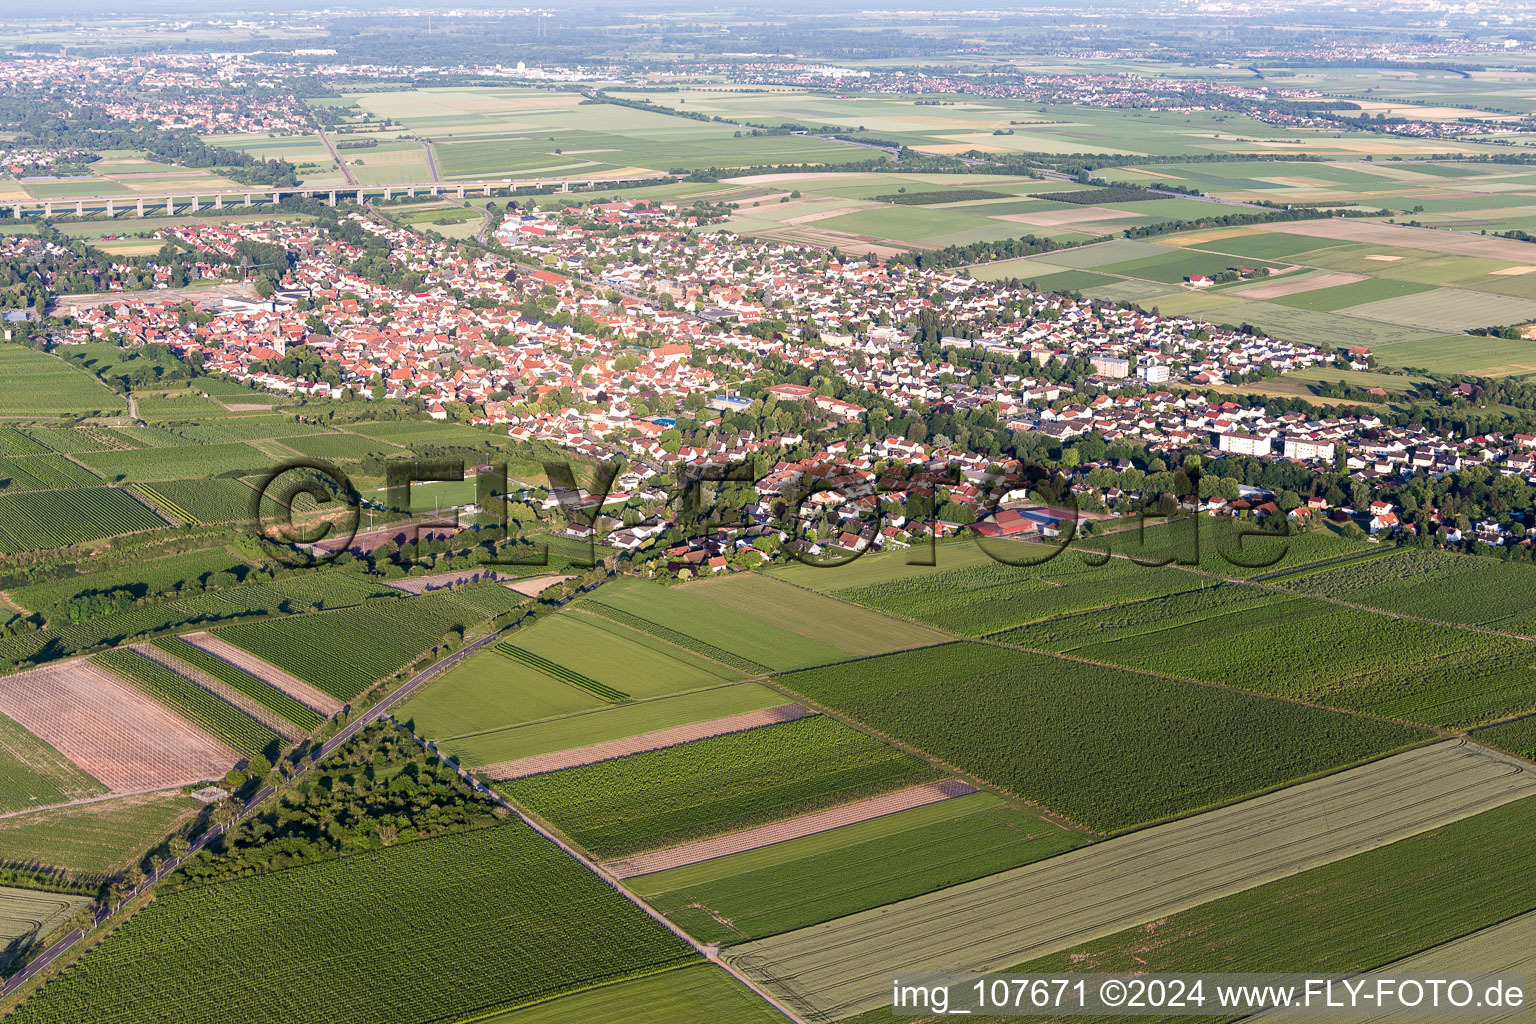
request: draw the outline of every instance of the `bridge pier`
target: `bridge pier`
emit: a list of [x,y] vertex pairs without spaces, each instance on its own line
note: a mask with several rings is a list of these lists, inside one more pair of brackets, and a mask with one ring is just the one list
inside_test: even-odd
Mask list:
[[337,195],[335,190],[331,190],[329,193],[329,204],[331,207],[335,207],[337,203]]
[[44,214],[45,218],[51,218],[53,215],[52,202],[45,202],[44,207]]
[[190,212],[197,213],[199,209],[199,203],[198,198],[195,194],[190,197]]
[[271,200],[274,205],[277,205],[280,201],[281,193],[274,191],[271,195]]
[[17,204],[14,208],[14,214],[15,218],[19,223],[23,218],[23,207],[21,204]]
[[248,208],[252,205],[252,198],[251,194],[247,193],[244,196],[244,206]]
[[408,198],[415,198],[416,194],[416,190],[415,187],[409,187],[406,194]]
[[463,186],[459,186],[457,190],[457,197],[461,199],[465,198],[465,190]]
[[75,213],[77,217],[84,217],[84,206],[83,201],[77,201],[75,205]]
[[430,190],[430,196],[436,197],[440,195],[440,190],[438,186],[434,184]]
[[137,217],[142,218],[145,216],[145,205],[143,197],[136,200],[136,213]]
[[167,196],[166,201],[166,210],[167,216],[174,216],[174,198],[170,196]]
[[215,194],[214,199],[214,210],[222,210],[223,206],[223,198],[222,194]]
[[569,180],[567,180],[562,182],[560,191],[563,193],[569,193],[570,189],[570,184]]
[[115,209],[113,200],[109,198],[106,201],[106,214],[109,219],[115,218]]
[[358,189],[356,193],[356,201],[360,206],[364,201],[364,194],[362,189]]

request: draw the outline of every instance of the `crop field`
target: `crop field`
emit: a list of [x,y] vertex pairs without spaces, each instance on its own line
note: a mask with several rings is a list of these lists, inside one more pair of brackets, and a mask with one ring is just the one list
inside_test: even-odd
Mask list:
[[127,589],[137,598],[172,591],[194,584],[219,572],[245,570],[244,563],[221,548],[212,548],[189,553],[139,561],[124,568],[102,570],[24,585],[8,591],[10,597],[23,607],[49,615],[60,614],[71,600],[87,592]]
[[438,745],[468,765],[478,766],[502,763],[622,740],[651,733],[762,711],[784,705],[783,695],[758,683],[741,683],[634,702],[618,707],[601,707],[579,711],[533,723],[475,733]]
[[[609,104],[582,104],[579,95],[528,89],[463,87],[352,94],[344,97],[375,119],[389,118],[413,134],[433,141],[440,171],[448,179],[510,174],[549,176],[595,174],[631,167],[663,171],[678,167],[746,166],[770,163],[849,162],[869,159],[869,149],[790,135],[734,138],[735,125],[695,121]],[[361,157],[366,170],[372,149],[344,153],[344,158]],[[423,180],[419,174],[380,180]]]
[[493,645],[493,650],[568,685],[578,688],[608,703],[624,703],[631,699],[629,695],[508,642],[504,641]]
[[832,644],[852,656],[865,656],[947,641],[945,634],[823,596],[756,573],[742,573],[723,578],[700,580],[687,591],[717,608],[749,615],[770,625]]
[[[154,485],[139,484],[134,487],[161,508],[185,522],[196,524],[249,521],[257,491],[238,480],[222,478],[207,480],[176,480],[158,481]],[[281,512],[276,503],[269,498],[263,498],[262,518]]]
[[[1080,199],[1060,201],[1061,185],[1025,178],[989,175],[981,189],[973,175],[810,172],[785,177],[775,174],[732,178],[733,189],[718,198],[738,205],[723,229],[785,242],[824,246],[840,245],[859,252],[889,248],[926,248],[1013,238],[1028,233],[1066,243],[1088,242],[1129,229],[1168,222],[1169,218],[1207,213],[1185,199],[1160,199],[1126,202],[1116,192],[1081,185],[1070,192]],[[622,190],[626,197],[645,195],[648,188]],[[786,188],[801,194],[785,197]]]
[[1013,807],[991,793],[974,793],[770,846],[627,880],[625,884],[701,941],[727,943],[766,937],[891,903],[1037,861],[1082,845],[1086,837],[1033,813]]
[[88,898],[28,889],[0,887],[0,971],[8,971],[14,959],[29,952],[32,945],[63,926],[75,912],[89,905]]
[[[58,752],[9,718],[0,716],[0,814],[95,796],[105,792],[104,787]],[[12,859],[8,848],[0,842],[0,859]]]
[[0,714],[6,714],[115,793],[165,788],[220,777],[239,759],[235,752],[125,682],[84,660],[61,662],[0,678]]
[[0,458],[0,492],[39,490],[84,486],[99,483],[100,479],[78,465],[58,455],[46,454],[19,458]]
[[569,686],[544,673],[493,651],[481,651],[441,675],[429,686],[402,704],[396,714],[397,719],[413,722],[417,733],[437,741],[472,765],[501,760],[499,736],[503,730],[543,719],[612,706],[583,690]]
[[1416,615],[1443,622],[1479,626],[1526,635],[1536,635],[1536,611],[1527,607],[1526,599],[1536,584],[1536,572],[1523,565],[1439,551],[1409,549],[1386,558],[1320,570],[1280,581],[1281,586],[1299,593],[1322,595],[1394,612]]
[[817,716],[505,783],[502,788],[514,799],[555,824],[576,842],[601,857],[613,858],[734,831],[936,779],[938,773],[928,765],[834,720]]
[[1465,727],[1536,709],[1536,686],[1530,677],[1536,649],[1531,642],[1378,614],[1304,597],[1231,589],[1229,584],[1214,593],[1195,592],[1040,622],[998,635],[996,639],[1026,647],[1221,684],[1391,718],[1444,727]]
[[1536,759],[1536,716],[1527,716],[1476,731],[1473,735],[1480,741],[1494,745],[1528,758]]
[[[1048,616],[1126,601],[1137,601],[1195,589],[1208,584],[1204,578],[1173,568],[1138,565],[1128,559],[1112,559],[1101,565],[1090,564],[1089,558],[1077,553],[1064,552],[1038,566],[1017,566],[997,562],[946,571],[930,570],[930,574],[838,592],[844,598],[902,616],[919,619],[964,635],[979,636]],[[1025,558],[1043,558],[1055,549],[1039,546]]]
[[[1368,990],[1374,990],[1377,983],[1384,978],[1419,977],[1424,978],[1451,977],[1466,964],[1478,964],[1481,973],[1494,974],[1520,973],[1529,977],[1536,954],[1536,913],[1526,913],[1388,964],[1378,971],[1366,973],[1362,978]],[[1489,1008],[1461,1017],[1465,1024],[1497,1024],[1519,1019],[1524,1013],[1506,1008]],[[1378,1024],[1386,1014],[1368,1013],[1355,1015],[1340,1014],[1338,1024]],[[1277,1015],[1277,1011],[1254,1015],[1252,1019],[1269,1022]]]
[[557,1000],[485,1019],[487,1024],[563,1024],[576,1019],[586,1024],[780,1024],[785,1018],[716,965],[700,964],[581,992]]
[[33,863],[68,872],[75,877],[101,878],[126,866],[184,822],[189,821],[204,805],[174,790],[132,795],[84,805],[48,809],[0,819],[0,847],[6,860]]
[[790,703],[768,707],[608,740],[568,749],[485,765],[479,770],[487,777],[497,779],[515,779],[630,756],[638,753],[681,745],[704,739],[797,720],[810,713],[798,704]]
[[[577,606],[752,674],[768,669],[776,671],[844,660],[872,649],[892,650],[939,639],[918,627],[881,616],[863,616],[836,605],[823,605],[806,595],[807,610],[836,609],[836,616],[817,618],[794,607],[802,596],[786,590],[773,591],[775,583],[742,575],[730,580],[669,587],[628,580],[612,583]],[[766,592],[785,593],[784,608],[754,602],[752,597]]]
[[122,489],[107,487],[91,487],[61,491],[42,491],[0,495],[0,553],[10,553],[93,542],[122,534],[165,527],[167,523]]
[[92,377],[49,354],[18,346],[4,345],[0,347],[0,417],[37,417],[46,419],[62,416],[103,414],[114,415],[127,411],[124,400]]
[[167,448],[85,453],[77,457],[82,463],[109,480],[120,482],[153,482],[175,480],[198,476],[214,476],[233,471],[249,474],[263,473],[274,465],[274,460],[248,444],[240,443],[199,445],[191,448]]
[[[1424,739],[1420,730],[1242,693],[981,644],[958,643],[785,675],[779,680],[786,688],[853,717],[1020,796],[1100,832],[1108,833],[1233,800],[1322,772],[1332,771]],[[948,697],[963,691],[963,703]]]
[[28,456],[45,454],[50,450],[29,435],[9,426],[0,426],[0,456],[8,458],[15,456]]
[[451,631],[471,627],[499,612],[515,607],[524,598],[491,583],[465,592],[443,592],[395,599],[338,611],[256,623],[243,623],[216,629],[215,635],[312,684],[338,700],[349,701],[383,677],[389,676],[431,648],[441,645]]
[[400,448],[388,442],[351,434],[331,433],[300,437],[290,437],[284,441],[285,446],[311,458],[326,459],[357,460],[391,453],[403,454]]
[[100,654],[95,660],[157,700],[246,756],[275,751],[280,745],[279,737],[269,729],[187,678],[131,649],[123,648]]
[[[1119,240],[999,264],[977,272],[990,279],[1004,276],[1082,292],[1086,297],[1137,302],[1169,314],[1187,314],[1234,326],[1245,322],[1279,338],[1303,342],[1324,333],[1338,343],[1371,346],[1381,363],[1443,372],[1518,373],[1536,370],[1526,344],[1457,333],[1469,328],[1520,323],[1536,318],[1536,284],[1521,269],[1533,263],[1529,245],[1505,239],[1474,237],[1375,222],[1353,220],[1246,227],[1164,236],[1153,242]],[[1280,273],[1195,291],[1182,284],[1188,274],[1265,265]],[[1223,173],[1224,164],[1205,173]]]
[[175,658],[212,676],[226,685],[243,694],[304,731],[311,731],[319,726],[324,720],[320,714],[277,688],[246,671],[177,636],[164,636],[153,639],[154,646]]
[[1527,798],[1401,841],[1224,898],[1141,927],[1071,947],[1018,966],[1023,974],[1066,969],[1110,972],[1133,969],[1155,971],[1283,971],[1302,963],[1323,974],[1354,973],[1378,968],[1536,908],[1536,852],[1519,837],[1536,823],[1536,801]]
[[741,678],[738,671],[700,657],[689,651],[619,625],[598,616],[567,613],[551,615],[516,636],[509,642],[634,698],[644,698],[671,694]]
[[[179,639],[189,645],[247,674],[319,714],[328,717],[342,709],[343,703],[292,675],[206,632],[182,634]],[[242,686],[237,677],[230,676],[225,682],[239,690]],[[294,717],[301,726],[305,719],[299,712],[293,711]],[[273,698],[275,708],[287,706]],[[179,648],[174,644],[169,644],[173,655]],[[217,677],[218,671],[209,671]]]
[[[1237,579],[1300,569],[1319,562],[1368,552],[1366,544],[1343,540],[1325,529],[1283,536],[1260,530],[1252,524],[1202,516],[1165,523],[1149,519],[1145,526],[1073,541],[1068,547],[991,539],[983,547],[971,538],[936,544],[932,553],[934,566],[909,563],[928,559],[928,550],[870,553],[837,568],[818,568],[793,562],[772,568],[769,575],[805,588],[854,600],[867,593],[874,602],[899,600],[889,595],[942,589],[928,581],[944,575],[949,587],[986,585],[987,580],[1005,588],[1032,588],[1031,598],[1041,602],[1046,611],[991,612],[966,605],[966,598],[956,594],[947,609],[958,629],[972,618],[1025,622],[1050,614],[1059,588],[1038,582],[1045,577],[1087,591],[1094,589],[1094,579],[1118,576],[1132,592],[1158,592],[1154,582],[1162,579],[1163,593],[1197,588],[1205,582],[1198,576],[1158,567],[1171,563]],[[908,601],[915,610],[927,616],[923,602]],[[1117,598],[1113,588],[1104,588],[1099,597]],[[913,612],[888,606],[889,611],[907,615]],[[1104,563],[1104,553],[1122,557]],[[979,594],[969,604],[980,605]]]
[[[316,976],[325,977],[325,1018],[333,1024],[416,1024],[474,1017],[608,982],[651,974],[697,958],[688,947],[546,840],[517,822],[163,895],[25,1004],[13,1018],[16,1024],[59,1024],[90,1020],[102,1024],[140,1024],[172,1014],[183,1024],[220,1024],[229,1020],[298,1020],[314,1013]],[[248,984],[255,956],[263,984]],[[423,921],[433,922],[431,941],[421,941]],[[549,926],[573,918],[581,928]]]
[[[1489,809],[1531,805],[1532,779],[1513,765],[1465,742],[1449,742],[1415,750],[1200,815],[1164,824],[912,899],[728,949],[725,958],[805,1014],[831,1019],[873,1009],[888,1000],[891,973],[998,971],[1281,879],[1298,878],[1321,865],[1360,859],[1358,853],[1418,835],[1431,842],[1450,831],[1450,823],[1503,812]],[[1454,912],[1451,902],[1421,897],[1417,906],[1426,919]],[[1313,915],[1311,925],[1346,926],[1347,917],[1331,912]],[[1395,886],[1399,873],[1376,875],[1371,885]],[[1167,935],[1198,942],[1202,933],[1169,929]],[[1433,873],[1414,869],[1414,875],[1433,887]],[[1277,942],[1272,948],[1287,955],[1291,947]],[[1299,881],[1292,893],[1308,891]],[[1388,911],[1402,917],[1401,904]]]

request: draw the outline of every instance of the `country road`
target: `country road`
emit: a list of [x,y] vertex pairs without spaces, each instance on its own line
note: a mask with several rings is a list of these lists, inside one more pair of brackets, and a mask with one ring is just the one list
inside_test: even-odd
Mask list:
[[[368,725],[385,716],[388,711],[436,676],[478,651],[521,623],[520,619],[466,646],[417,674],[340,731],[310,755],[311,763],[316,764]],[[0,991],[0,999],[8,996],[60,957],[84,937],[84,933],[77,930],[66,935],[7,981]],[[171,858],[164,863],[158,873],[150,877],[116,904],[98,913],[94,924],[98,927],[177,868],[183,859]],[[273,787],[266,787],[254,794],[230,825],[237,824],[255,813],[277,790]],[[192,844],[186,856],[191,858],[230,826],[210,828]],[[589,584],[557,603],[561,605],[598,584]],[[308,769],[301,766],[289,779],[296,778]]]

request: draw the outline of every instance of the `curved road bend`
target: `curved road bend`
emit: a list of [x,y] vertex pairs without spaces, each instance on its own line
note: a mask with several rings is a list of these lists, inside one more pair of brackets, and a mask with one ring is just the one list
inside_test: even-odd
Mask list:
[[[328,755],[366,726],[380,719],[390,709],[440,673],[499,638],[503,633],[521,623],[520,619],[462,648],[416,675],[340,731],[309,756],[315,764]],[[0,991],[0,998],[8,996],[59,958],[84,937],[84,932],[75,930],[65,936],[8,980]],[[104,909],[96,915],[95,926],[99,926],[179,866],[183,859],[171,858],[164,863],[159,872],[149,878],[115,905]],[[231,824],[236,824],[250,816],[277,791],[274,787],[266,787],[254,794]],[[211,828],[192,843],[186,856],[191,857],[224,832],[228,826]],[[561,605],[597,585],[590,584],[557,603]],[[296,778],[308,769],[302,767],[289,778]]]

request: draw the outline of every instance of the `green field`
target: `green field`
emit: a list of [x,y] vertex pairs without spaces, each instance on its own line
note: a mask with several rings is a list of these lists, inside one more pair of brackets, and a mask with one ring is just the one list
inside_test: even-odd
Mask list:
[[[1536,850],[1522,840],[1536,821],[1536,801],[1525,799],[1396,843],[1243,892],[1104,939],[1076,946],[1017,967],[1019,973],[1033,974],[1057,971],[1215,971],[1278,972],[1304,969],[1323,974],[1353,974],[1378,967],[1536,908]],[[870,1019],[892,1019],[888,1012]]]
[[701,941],[726,943],[765,937],[904,899],[1050,857],[1083,844],[1083,836],[1032,813],[1008,806],[999,796],[979,792],[758,849],[626,880],[626,884]]
[[[99,795],[107,791],[104,787],[47,744],[10,718],[0,715],[0,771],[0,814]],[[0,860],[11,859],[9,852],[0,844]]]
[[1421,731],[1214,687],[1196,685],[988,645],[959,643],[781,676],[784,687],[855,718],[1018,795],[1101,832],[1113,832],[1233,800],[1380,755],[1428,736]]
[[[441,749],[471,766],[481,766],[604,742],[779,706],[787,701],[782,694],[756,683],[720,686],[613,707],[592,706],[540,722],[472,733],[438,743]],[[456,693],[442,695],[443,699],[485,712],[467,699],[462,688]],[[412,714],[425,697],[415,697],[400,715]],[[438,735],[418,723],[417,732],[435,739]],[[509,703],[507,694],[500,694],[503,703]],[[473,674],[483,678],[490,672]]]
[[583,847],[602,857],[613,858],[747,828],[938,778],[936,769],[832,719],[816,716],[505,783],[502,788],[516,801],[550,821]]
[[176,636],[160,636],[152,641],[156,647],[191,666],[204,672],[257,702],[306,732],[314,730],[324,721],[323,716],[283,692],[240,668],[197,647]]
[[50,892],[0,886],[0,971],[8,971],[15,961],[31,952],[33,945],[44,940],[52,933],[62,928],[72,915],[90,904],[87,898]]
[[[1536,651],[1531,642],[1384,615],[1307,598],[1225,584],[1215,590],[1197,591],[1047,620],[1000,634],[995,639],[1024,647],[1243,688],[1426,725],[1464,727],[1536,709],[1536,686],[1529,673]],[[1349,571],[1370,574],[1393,559],[1374,559]]]
[[[493,651],[481,651],[441,675],[431,685],[402,704],[396,714],[401,721],[413,721],[417,733],[440,742],[473,765],[502,759],[491,753],[501,748],[492,738],[505,729],[541,719],[580,712],[608,706],[597,697]],[[472,752],[480,750],[478,739],[483,735],[488,741],[488,761]]]
[[[693,951],[551,844],[517,822],[163,895],[22,1006],[12,1019],[18,1024],[142,1024],[172,1016],[183,1024],[302,1019],[314,1012],[317,978],[324,978],[325,1019],[335,1024],[420,1024],[473,1017],[612,981],[653,973],[695,959]],[[261,985],[249,984],[252,969],[260,972]]]
[[121,534],[166,527],[167,523],[122,489],[107,487],[91,487],[61,491],[46,491],[0,494],[0,553],[11,553],[93,542]]
[[734,670],[699,657],[686,650],[664,643],[596,616],[565,613],[547,617],[532,628],[518,633],[511,643],[637,698],[654,697],[709,686],[740,677]]
[[550,1002],[486,1018],[486,1024],[563,1024],[575,1020],[587,1024],[780,1024],[785,1018],[715,965],[698,964],[571,995]]
[[499,585],[489,584],[461,590],[390,599],[333,612],[224,627],[216,631],[218,636],[293,674],[343,702],[351,700],[383,677],[389,676],[429,650],[444,645],[453,636],[519,604],[526,599]]
[[845,660],[851,656],[935,642],[943,638],[911,624],[781,588],[780,584],[744,574],[725,580],[667,587],[627,579],[605,586],[578,606],[709,658],[753,674]]
[[68,365],[52,355],[14,345],[0,345],[0,418],[17,417],[50,419],[55,417],[99,414],[116,415],[126,412],[126,404],[122,398],[88,375]]
[[157,844],[178,825],[191,819],[204,805],[174,790],[128,796],[88,804],[44,810],[0,820],[0,850],[5,860],[33,863],[86,878],[102,878],[128,865]]

